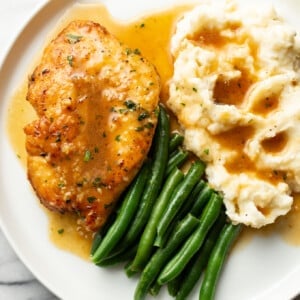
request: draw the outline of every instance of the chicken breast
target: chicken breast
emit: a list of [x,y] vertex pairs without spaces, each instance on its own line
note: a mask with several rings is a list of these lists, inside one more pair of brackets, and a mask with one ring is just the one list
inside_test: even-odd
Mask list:
[[37,111],[38,119],[25,127],[26,139],[26,147],[28,154],[28,177],[41,202],[50,209],[63,213],[72,212],[78,214],[78,223],[88,231],[95,231],[102,226],[115,205],[116,201],[135,176],[147,155],[153,136],[157,121],[157,110],[160,88],[159,78],[154,66],[142,57],[138,49],[131,49],[122,44],[101,25],[88,21],[73,21],[47,46],[38,65],[29,79],[27,99]]

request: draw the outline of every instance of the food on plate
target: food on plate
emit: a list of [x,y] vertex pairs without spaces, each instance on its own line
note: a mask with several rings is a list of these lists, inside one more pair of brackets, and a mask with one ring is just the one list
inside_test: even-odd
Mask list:
[[[166,165],[166,160],[170,161],[179,148],[182,140],[179,134],[168,136],[168,121],[165,110],[161,105],[154,147],[155,151],[149,155],[149,159],[145,163],[126,193],[124,200],[117,212],[115,218],[107,228],[101,228],[95,236],[91,250],[91,258],[96,265],[104,267],[127,261],[126,272],[129,277],[141,271],[140,278],[134,294],[134,299],[139,300],[145,299],[148,293],[154,295],[158,294],[161,286],[167,283],[170,295],[180,299],[185,299],[197,282],[206,266],[209,270],[205,272],[205,280],[201,288],[201,294],[205,295],[206,299],[212,299],[216,289],[216,284],[229,249],[241,230],[241,225],[234,225],[226,219],[221,196],[210,188],[203,178],[205,166],[198,158],[188,165],[185,173],[179,168],[180,162],[173,166],[171,173],[167,175],[167,169],[163,168],[159,171],[166,179],[160,184],[156,184],[157,196],[152,199],[145,200],[153,175],[157,173],[157,160]],[[135,235],[134,239],[128,237],[131,229],[136,227],[136,222],[147,203],[153,208],[149,215],[143,215],[143,223],[139,222],[139,235]],[[168,145],[173,150],[168,152]],[[168,155],[160,156],[164,152]]]
[[257,10],[251,10],[247,5],[239,6],[231,1],[224,2],[215,1],[202,3],[184,16],[178,23],[171,44],[171,51],[174,58],[174,74],[170,83],[170,97],[167,104],[175,114],[184,131],[184,144],[187,150],[192,151],[207,164],[206,172],[209,183],[212,187],[223,194],[227,214],[234,223],[242,223],[258,228],[271,223],[279,216],[286,214],[290,210],[293,200],[291,193],[300,191],[300,163],[298,134],[300,126],[299,120],[300,108],[299,65],[300,41],[296,31],[280,18],[271,6]]
[[[213,299],[222,267],[232,245],[244,224],[259,228],[274,221],[289,211],[293,201],[292,192],[300,192],[299,163],[297,132],[300,107],[297,103],[298,94],[300,41],[295,31],[279,18],[274,10],[269,7],[258,12],[230,1],[201,2],[177,23],[169,48],[165,49],[157,40],[158,53],[171,51],[175,63],[160,78],[155,67],[142,56],[140,49],[127,47],[122,38],[132,41],[148,25],[144,21],[123,32],[119,41],[102,26],[91,21],[73,21],[52,40],[44,51],[40,62],[29,79],[27,98],[37,112],[39,118],[25,127],[28,158],[28,177],[41,202],[51,210],[77,214],[79,230],[92,233],[91,259],[96,265],[103,267],[127,261],[125,269],[128,277],[141,272],[134,296],[136,300],[144,299],[148,293],[156,295],[162,285],[167,284],[169,293],[177,299],[185,299],[204,272],[200,290],[200,299]],[[122,26],[117,25],[106,16],[108,24],[118,32]],[[176,118],[179,123],[178,132],[172,132],[172,124]],[[170,81],[166,83],[166,75],[175,69]],[[168,114],[168,107],[174,112],[175,118]],[[148,56],[152,47],[144,47]]]
[[160,88],[160,81],[154,66],[142,57],[139,49],[132,49],[121,43],[102,26],[90,21],[73,21],[53,39],[44,51],[40,62],[29,79],[27,99],[37,111],[38,119],[29,124],[25,128],[28,157],[28,177],[36,193],[44,205],[50,209],[63,213],[70,212],[78,214],[78,224],[87,231],[95,231],[102,226],[113,209],[118,198],[135,176],[145,159],[150,147],[157,121],[157,107]]
[[[141,187],[141,188],[138,187],[138,183],[142,177],[144,172],[141,172],[137,178],[136,183],[129,189],[123,202],[120,212],[114,225],[109,231],[105,239],[92,257],[94,262],[99,263],[101,259],[106,257],[122,237],[122,245],[118,248],[122,248],[118,252],[123,251],[123,248],[127,249],[130,246],[136,241],[143,230],[148,219],[159,192],[162,184],[167,162],[168,150],[169,119],[162,106],[159,115],[159,121],[158,128],[155,140],[154,154],[150,163],[146,162],[143,168],[150,169],[149,176]],[[135,203],[134,204],[133,210],[131,202]]]

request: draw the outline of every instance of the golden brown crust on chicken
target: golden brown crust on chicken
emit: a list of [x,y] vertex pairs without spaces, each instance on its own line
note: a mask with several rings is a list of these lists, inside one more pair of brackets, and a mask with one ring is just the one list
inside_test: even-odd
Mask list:
[[157,120],[156,111],[160,89],[159,79],[154,67],[141,56],[138,50],[132,50],[123,45],[100,25],[89,21],[73,21],[47,46],[40,62],[29,79],[27,99],[34,107],[38,115],[38,119],[25,127],[26,138],[26,146],[28,154],[28,177],[41,202],[50,209],[62,212],[76,212],[83,227],[91,231],[97,230],[106,220],[118,198],[136,174],[146,156],[150,146]]

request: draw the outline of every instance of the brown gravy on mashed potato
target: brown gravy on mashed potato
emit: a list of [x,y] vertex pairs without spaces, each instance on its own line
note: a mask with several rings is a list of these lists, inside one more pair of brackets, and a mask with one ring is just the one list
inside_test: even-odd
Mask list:
[[213,188],[223,193],[227,214],[232,221],[257,228],[273,223],[278,217],[286,214],[291,208],[293,200],[291,193],[300,191],[300,163],[298,134],[300,126],[299,118],[300,110],[299,66],[300,40],[295,30],[280,18],[271,6],[259,10],[238,4],[233,1],[208,1],[200,4],[177,23],[176,31],[172,38],[171,51],[174,57],[174,74],[170,82],[170,97],[167,104],[175,114],[184,130],[184,143],[187,149],[193,152],[207,163],[206,173],[209,182]]
[[[140,17],[129,23],[118,22],[112,18],[106,8],[101,5],[79,5],[74,7],[67,12],[54,30],[51,36],[53,36],[72,20],[77,19],[89,19],[102,24],[112,33],[121,40],[133,48],[139,48],[143,54],[155,65],[161,77],[164,87],[162,91],[162,101],[166,101],[168,96],[168,90],[167,81],[171,78],[173,71],[172,58],[169,49],[169,44],[176,22],[185,11],[192,8],[188,6],[175,6],[165,11],[152,13],[148,15]],[[83,237],[77,233],[75,219],[70,216],[57,214],[44,209],[45,213],[49,216],[49,228],[51,239],[58,247],[71,252],[84,258],[88,258],[91,241],[91,237]],[[32,120],[34,119],[35,115],[31,105],[25,100],[27,91],[27,76],[23,83],[13,97],[8,114],[8,130],[11,141],[17,155],[25,166],[26,161],[25,140],[23,131],[23,127]],[[300,244],[299,232],[300,228],[300,218],[298,206],[300,206],[300,198],[294,201],[294,209],[287,215],[279,219],[279,222],[259,232],[278,232],[288,243],[295,244]],[[237,104],[242,102],[242,91],[246,91],[251,84],[253,79],[247,75],[241,80],[231,80],[229,85],[224,85],[221,80],[216,84],[214,92],[216,97],[216,101],[224,103],[228,100],[228,104]],[[199,43],[210,45],[214,44],[220,47],[225,43],[224,39],[219,35],[217,31],[206,31]],[[269,107],[258,105],[253,109],[260,111],[262,115],[267,114],[269,110],[274,109],[278,104],[278,100],[276,97],[268,101],[273,105]],[[274,145],[279,149],[284,146],[285,136],[276,140],[265,141],[265,147],[273,149]],[[235,85],[242,85],[240,90],[235,89],[235,93],[230,93],[231,87]],[[252,231],[245,230],[246,236],[252,235]],[[178,126],[173,118],[173,127]],[[252,50],[254,54],[257,49],[253,46]],[[219,139],[227,140],[220,136]]]

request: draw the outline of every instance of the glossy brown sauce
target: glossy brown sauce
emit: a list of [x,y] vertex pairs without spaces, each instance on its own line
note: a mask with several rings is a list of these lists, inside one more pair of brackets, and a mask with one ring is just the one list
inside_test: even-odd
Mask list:
[[[214,87],[213,96],[215,103],[220,104],[225,104],[239,106],[243,103],[248,90],[252,86],[256,79],[252,76],[248,70],[242,68],[242,66],[236,66],[236,70],[240,71],[240,76],[233,79],[228,79],[221,74],[218,78]],[[236,35],[237,30],[242,26],[238,22],[229,24],[226,30],[230,32],[230,34],[225,36],[216,28],[205,28],[191,37],[189,37],[189,40],[196,45],[216,51],[222,50],[228,43],[241,44],[246,42],[250,48],[250,53],[254,60],[257,54],[257,45],[252,41],[247,39],[243,36],[240,37]],[[216,69],[217,69],[217,66],[212,66]]]
[[11,143],[14,149],[17,156],[25,167],[26,162],[27,156],[25,146],[25,135],[23,129],[25,125],[33,120],[36,116],[35,110],[33,108],[26,100],[27,88],[27,78],[24,78],[24,81],[16,91],[12,98],[11,104],[8,110],[8,121],[7,126]]
[[220,31],[214,28],[208,28],[196,34],[191,38],[190,39],[193,43],[197,44],[202,47],[207,47],[220,48],[224,46],[228,41],[228,39],[220,34]]
[[255,114],[263,116],[265,116],[277,108],[279,104],[279,99],[278,95],[273,94],[260,100],[255,103],[256,104],[252,107],[251,111]]
[[245,173],[250,175],[253,174],[253,176],[259,178],[272,184],[275,185],[283,181],[286,176],[284,172],[279,171],[271,169],[258,169],[255,163],[243,152],[239,153],[238,153],[234,156],[232,160],[226,162],[225,167],[229,173],[234,174],[238,174]]
[[234,40],[235,40],[236,36],[235,32],[242,26],[239,22],[233,22],[228,24],[226,30],[230,31],[231,35],[222,35],[219,29],[210,27],[204,28],[200,31],[196,33],[191,37],[188,37],[190,41],[202,47],[209,48],[213,48],[217,50],[223,47],[228,43]]
[[248,139],[250,139],[254,133],[254,129],[250,126],[238,126],[234,128],[225,132],[220,133],[219,135],[215,135],[214,138],[216,141],[224,147],[228,149],[233,149],[237,152],[242,152],[246,143]]
[[[256,177],[260,178],[271,183],[275,185],[278,183],[283,181],[285,177],[285,174],[279,171],[271,169],[259,169],[254,161],[253,162],[245,152],[244,148],[247,142],[252,136],[254,133],[254,128],[250,126],[239,126],[215,136],[212,136],[215,141],[225,148],[234,150],[236,154],[235,154],[233,158],[225,163],[225,167],[229,173],[234,174],[239,174],[243,173],[252,174]],[[266,151],[273,152],[282,150],[287,140],[284,134],[280,134],[272,139],[265,140],[263,145]],[[267,211],[262,209],[263,214],[267,214]]]
[[92,236],[85,235],[81,235],[82,231],[78,230],[77,220],[76,216],[71,214],[67,214],[63,215],[58,213],[52,212],[43,207],[43,209],[48,216],[49,224],[49,234],[52,242],[59,248],[72,253],[84,259],[89,259],[90,249],[91,248]]
[[245,70],[240,70],[240,74],[241,73],[239,77],[232,79],[226,79],[223,75],[219,76],[214,87],[213,94],[213,98],[216,104],[225,104],[239,106],[243,103],[246,94],[249,89],[256,80]]
[[277,153],[283,151],[288,141],[288,137],[286,133],[285,132],[281,132],[274,136],[274,137],[263,140],[261,144],[265,151],[271,153]]
[[[101,5],[85,5],[83,6],[74,6],[63,18],[57,27],[53,31],[51,37],[55,35],[72,20],[77,19],[88,19],[102,24],[112,33],[123,42],[133,49],[138,48],[144,56],[150,60],[156,67],[161,77],[162,83],[161,101],[165,101],[168,96],[167,83],[173,72],[172,59],[169,52],[169,48],[170,38],[173,31],[176,21],[190,6],[180,6],[174,7],[165,11],[154,13],[138,18],[134,21],[129,23],[120,22],[112,18],[106,8]],[[88,258],[91,244],[91,237],[82,236],[78,233],[75,218],[69,215],[62,215],[50,212],[44,209],[49,217],[49,230],[51,239],[55,245],[62,249],[70,251],[84,258]],[[25,100],[27,91],[27,78],[24,78],[24,82],[13,96],[8,114],[8,129],[11,142],[16,153],[24,165],[26,164],[25,137],[23,130],[24,126],[30,122],[35,118],[35,112],[29,103]],[[237,244],[240,246],[246,243],[252,239],[252,233],[277,232],[289,243],[295,245],[300,245],[300,197],[296,197],[294,208],[288,215],[280,219],[280,221],[274,225],[262,230],[245,229],[241,239]],[[215,138],[226,147],[232,147],[233,142],[238,150],[242,150],[248,138],[250,138],[252,131],[251,127],[239,128],[225,134],[221,135]],[[229,88],[241,84],[244,91],[248,89],[249,84],[248,79],[241,78],[240,82],[222,83],[217,88],[216,94],[219,101],[226,102],[222,98],[221,91],[229,93]],[[202,39],[207,42],[214,44],[222,43],[222,41],[215,41],[220,38],[213,32],[207,32]],[[240,162],[234,171],[233,166],[227,166],[234,172],[247,168],[249,163],[241,156],[236,159]],[[173,129],[178,126],[174,118],[172,119]]]

